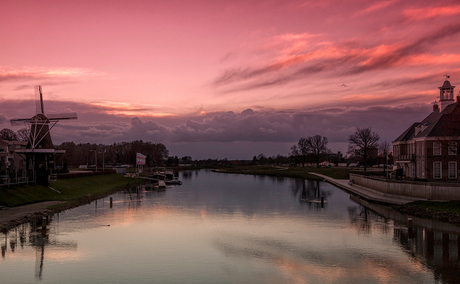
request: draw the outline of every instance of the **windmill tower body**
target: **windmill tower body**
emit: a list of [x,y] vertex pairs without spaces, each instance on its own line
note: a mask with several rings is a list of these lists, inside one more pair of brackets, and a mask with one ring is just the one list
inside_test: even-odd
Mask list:
[[66,152],[63,150],[55,150],[51,138],[50,131],[56,124],[59,120],[74,119],[78,118],[76,113],[66,113],[45,115],[43,101],[41,86],[35,86],[37,113],[32,118],[14,119],[11,120],[11,125],[19,125],[24,124],[29,133],[28,143],[26,149],[17,150],[16,152],[24,157],[26,161],[26,166],[28,173],[29,180],[34,181],[38,183],[47,185],[50,174],[55,168],[55,157]]

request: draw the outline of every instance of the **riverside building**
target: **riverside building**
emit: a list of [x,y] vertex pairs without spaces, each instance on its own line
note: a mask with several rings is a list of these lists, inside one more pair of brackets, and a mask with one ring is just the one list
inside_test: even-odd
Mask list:
[[453,95],[455,86],[451,85],[446,75],[446,79],[440,89],[440,104],[435,102],[432,111],[425,119],[420,122],[415,122],[394,141],[392,142],[393,146],[394,160],[395,168],[402,169],[403,175],[409,179],[435,181],[460,181],[459,167],[460,163],[460,154],[459,150],[460,144],[460,96],[456,96],[456,102]]

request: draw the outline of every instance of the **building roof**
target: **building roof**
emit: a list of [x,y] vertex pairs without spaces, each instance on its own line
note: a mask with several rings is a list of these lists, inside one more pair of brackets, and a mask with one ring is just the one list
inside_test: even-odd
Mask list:
[[[442,112],[434,111],[428,115],[425,119],[420,122],[415,122],[407,129],[395,140],[393,142],[407,141],[411,140],[415,138],[426,137],[437,137],[460,136],[460,102],[449,104]],[[421,131],[416,134],[417,127],[421,127]]]
[[441,137],[450,136],[460,136],[460,105],[458,102],[449,105],[436,117],[434,121],[429,124],[428,127],[416,135],[416,137],[430,137],[443,136]]
[[442,87],[452,87],[449,81],[447,80],[445,81],[444,82]]
[[417,122],[415,123],[414,123],[405,131],[394,141],[393,142],[403,141],[407,141],[413,139],[414,137],[415,132],[415,128],[421,124]]

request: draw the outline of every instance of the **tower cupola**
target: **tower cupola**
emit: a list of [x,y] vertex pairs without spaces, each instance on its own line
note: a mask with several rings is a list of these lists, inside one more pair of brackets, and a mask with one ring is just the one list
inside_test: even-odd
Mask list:
[[451,77],[449,75],[445,75],[446,79],[441,87],[438,87],[440,91],[440,103],[441,111],[442,111],[449,105],[455,102],[454,99],[453,95],[454,93],[453,89],[456,87],[454,85],[453,87],[447,79]]

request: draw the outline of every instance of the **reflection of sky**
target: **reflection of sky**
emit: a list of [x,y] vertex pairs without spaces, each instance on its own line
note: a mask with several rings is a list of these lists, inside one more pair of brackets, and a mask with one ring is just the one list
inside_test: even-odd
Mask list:
[[[322,283],[383,283],[433,283],[433,275],[419,262],[415,262],[393,241],[393,222],[383,222],[371,217],[367,223],[363,221],[363,208],[350,200],[348,195],[322,182],[319,189],[327,193],[325,208],[313,206],[303,200],[294,180],[218,174],[203,171],[184,180],[183,186],[167,188],[165,192],[139,190],[115,193],[112,209],[109,203],[109,198],[55,215],[49,227],[50,244],[45,247],[42,283],[62,283],[69,279],[74,283],[127,283]],[[8,252],[0,265],[0,274],[19,283],[34,282],[34,265],[37,255],[29,244],[23,248],[17,247],[15,253]],[[75,243],[79,245],[70,249],[57,249],[53,244]]]

